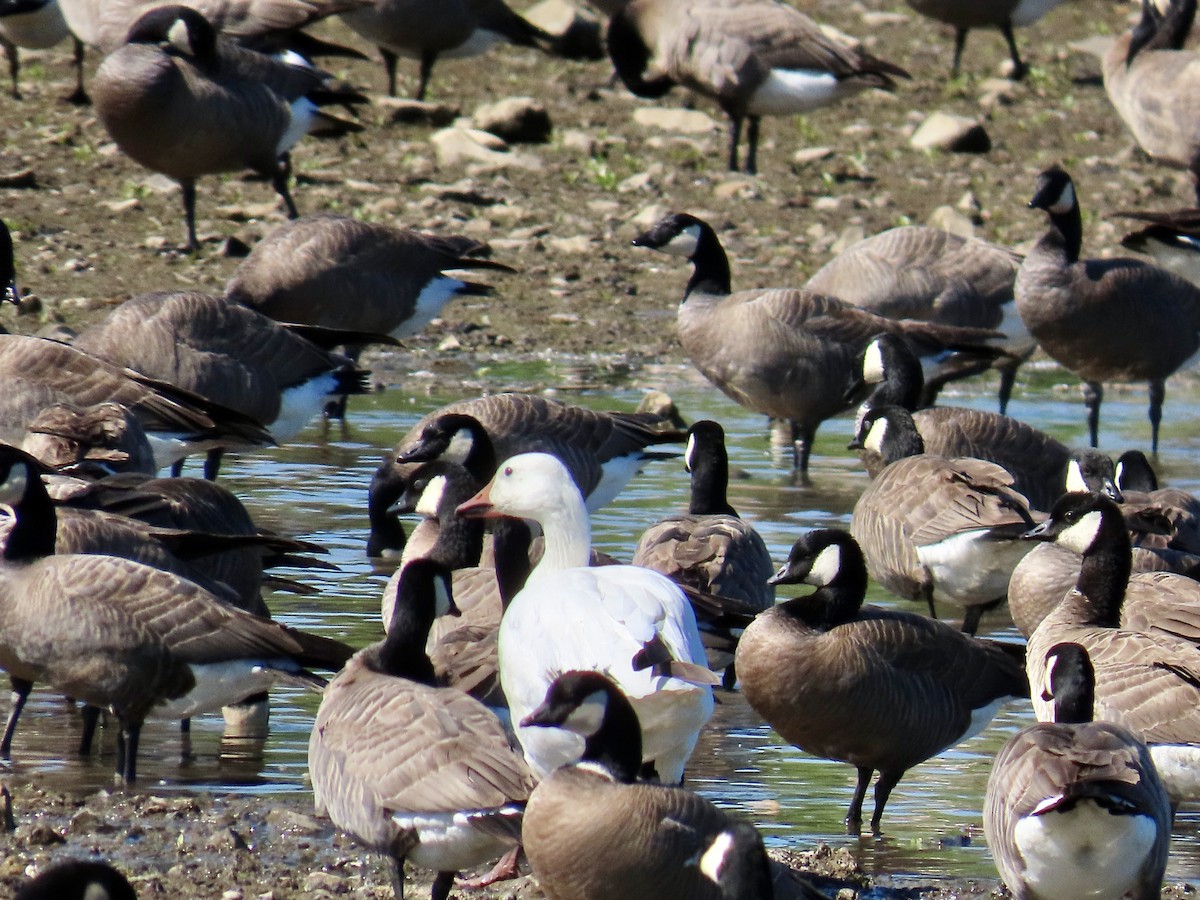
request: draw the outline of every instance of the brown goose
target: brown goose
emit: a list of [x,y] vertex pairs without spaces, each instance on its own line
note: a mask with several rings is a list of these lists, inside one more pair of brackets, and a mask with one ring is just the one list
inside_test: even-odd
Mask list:
[[879,770],[871,828],[877,832],[889,794],[906,770],[980,731],[1005,701],[1029,696],[1020,661],[1000,645],[967,636],[947,625],[921,615],[862,606],[867,586],[867,573],[861,550],[848,533],[833,529],[813,531],[796,541],[787,562],[771,580],[776,584],[814,584],[815,593],[786,601],[759,615],[740,638],[735,662],[748,703],[786,740],[812,754],[851,763],[858,769],[858,783],[845,821],[853,833],[860,829],[864,797],[874,771]]
[[1143,150],[1157,160],[1191,172],[1200,200],[1200,128],[1196,124],[1200,111],[1195,92],[1200,85],[1200,53],[1184,47],[1196,13],[1196,0],[1171,0],[1165,12],[1160,12],[1153,0],[1142,0],[1142,18],[1138,24],[1115,41],[1103,58],[1104,86],[1110,101]]
[[552,37],[517,14],[502,0],[453,0],[436,4],[415,0],[374,0],[363,8],[342,14],[343,21],[362,37],[379,47],[386,70],[389,96],[396,96],[396,65],[399,56],[418,58],[420,66],[416,100],[424,100],[434,63],[441,57],[473,56],[483,52],[497,42],[504,41],[523,46],[544,47],[553,42]]
[[[870,395],[859,408],[860,423],[867,410],[888,405],[897,405],[909,411],[928,453],[944,457],[973,457],[994,462],[1008,470],[1013,477],[1015,489],[1024,495],[1035,508],[1048,509],[1063,491],[1071,453],[1067,447],[1041,430],[1006,415],[963,407],[943,406],[920,408],[923,379],[920,362],[905,343],[894,335],[884,334],[872,339],[862,355],[862,381],[873,386]],[[882,456],[863,447],[859,454],[869,474],[875,478],[885,465]],[[855,433],[860,444],[865,434]]]
[[741,406],[791,423],[795,448],[794,465],[805,479],[813,441],[818,424],[846,408],[845,391],[854,370],[854,360],[872,337],[882,332],[895,333],[910,341],[921,356],[942,351],[950,341],[962,346],[974,344],[985,357],[993,355],[979,346],[997,334],[986,330],[886,318],[849,305],[831,297],[801,289],[755,289],[732,292],[729,261],[711,225],[691,215],[674,212],[634,239],[633,244],[688,259],[695,266],[677,313],[678,336],[685,353],[708,380]]
[[1170,528],[1167,547],[1192,553],[1200,553],[1200,499],[1179,488],[1159,487],[1157,477],[1144,453],[1138,449],[1122,452],[1114,467],[1114,478],[1122,497],[1122,510],[1128,519],[1132,512],[1152,512],[1162,517]]
[[457,870],[471,868],[500,855],[520,841],[522,805],[534,787],[534,778],[493,713],[460,690],[435,686],[433,668],[423,648],[434,617],[455,611],[447,570],[435,562],[420,560],[405,568],[394,618],[386,639],[357,653],[327,687],[313,727],[309,748],[309,767],[317,810],[367,847],[388,857],[397,900],[403,900],[404,860],[438,871],[432,890],[433,900],[446,900]]
[[[571,671],[560,674],[549,686],[544,702],[524,719],[521,725],[564,729],[585,738],[582,759],[552,771],[535,788],[527,804],[523,828],[524,849],[541,888],[551,900],[626,900],[651,896],[659,900],[719,900],[730,897],[758,900],[773,897],[770,864],[760,840],[744,840],[753,827],[741,825],[706,799],[685,788],[649,783],[635,783],[642,759],[640,725],[634,709],[615,684],[598,671]],[[810,888],[800,894],[806,898],[819,895]]]
[[152,448],[140,422],[129,409],[118,403],[102,402],[84,409],[67,403],[54,404],[43,409],[29,422],[20,446],[48,467],[59,471],[97,473],[133,472],[152,475],[157,471]]
[[[1009,358],[994,365],[1000,374],[999,401],[1001,414],[1006,412],[1017,369],[1036,347],[1015,311],[1013,285],[1021,257],[1004,247],[925,226],[902,226],[866,238],[845,249],[814,274],[805,287],[891,318],[910,318],[956,325],[997,329],[1005,335],[1003,347]],[[927,395],[921,405],[930,405],[933,398]]]
[[91,84],[97,116],[118,146],[139,164],[178,180],[182,186],[188,249],[198,249],[195,225],[195,182],[199,176],[249,168],[270,179],[294,219],[298,214],[287,185],[290,173],[289,150],[308,132],[336,137],[362,128],[319,111],[320,104],[363,102],[363,96],[332,84],[323,73],[304,64],[291,64],[223,40],[201,13],[184,6],[161,6],[142,15],[130,29],[122,45],[104,58]]
[[19,87],[20,61],[19,48],[39,50],[55,46],[70,34],[57,0],[18,0],[0,6],[0,44],[8,60],[12,87],[12,97],[17,100],[22,99]]
[[35,461],[15,448],[0,447],[0,501],[12,510],[14,523],[4,547],[0,579],[0,662],[16,683],[46,682],[63,693],[113,713],[121,727],[117,773],[128,782],[136,777],[137,744],[142,722],[149,715],[181,720],[240,701],[283,679],[319,688],[324,682],[304,666],[340,667],[352,650],[339,642],[301,632],[234,608],[186,579],[130,560],[99,555],[54,555],[56,519]]
[[[1085,648],[1096,671],[1096,717],[1125,726],[1150,745],[1156,765],[1174,801],[1200,796],[1200,649],[1200,584],[1169,572],[1136,576],[1151,586],[1145,593],[1130,589],[1130,541],[1120,510],[1110,499],[1094,494],[1071,493],[1059,500],[1048,519],[1027,535],[1032,539],[1053,541],[1083,556],[1077,584],[1034,630],[1029,639],[1027,665],[1031,684],[1045,683],[1047,653],[1055,643],[1074,642]],[[1033,696],[1038,720],[1047,721],[1052,713],[1048,704]]]
[[1045,668],[1048,679],[1041,698],[1053,701],[1053,719],[1027,727],[1009,740],[996,756],[988,782],[983,826],[990,850],[1002,877],[1016,898],[1084,896],[1097,898],[1155,900],[1160,896],[1169,850],[1172,808],[1147,746],[1126,728],[1093,719],[1095,675],[1085,648],[1067,642],[1050,648]]
[[706,0],[633,0],[612,16],[607,33],[607,48],[618,75],[631,92],[641,97],[659,98],[677,84],[714,99],[730,119],[729,170],[738,171],[738,149],[743,123],[748,123],[746,172],[755,173],[760,120],[763,115],[790,115],[818,108],[869,88],[894,89],[896,78],[910,78],[906,70],[828,36],[817,23],[793,7],[771,0],[742,0],[735,4],[710,2]]
[[[691,473],[691,497],[687,514],[673,514],[649,527],[642,535],[634,552],[632,564],[658,570],[678,583],[703,591],[738,600],[755,613],[774,605],[774,589],[767,583],[774,569],[765,543],[754,527],[742,519],[727,501],[728,463],[723,430],[718,423],[704,419],[691,425],[685,462]],[[724,686],[731,689],[735,679],[731,655],[707,648],[710,667],[725,670]]]
[[468,237],[430,235],[379,223],[370,223],[331,213],[320,213],[299,218],[272,231],[241,263],[227,287],[226,296],[279,321],[387,335],[400,339],[422,331],[450,299],[462,296],[491,296],[493,287],[444,274],[446,270],[472,269],[513,272],[508,266],[480,257],[489,251],[487,245]]
[[871,576],[900,597],[927,602],[932,614],[935,600],[943,599],[966,608],[962,630],[973,635],[983,613],[1004,601],[1012,570],[1031,547],[1019,537],[1034,524],[1026,499],[1012,488],[1012,475],[994,463],[968,457],[950,459],[925,453],[921,437],[907,412],[895,406],[871,410],[863,421],[864,445],[882,455],[888,466],[866,489],[855,504],[849,529],[862,548]]
[[1103,395],[1102,382],[1150,382],[1151,448],[1156,453],[1166,378],[1188,363],[1200,347],[1200,288],[1162,268],[1132,259],[1081,259],[1082,219],[1071,177],[1058,166],[1040,174],[1030,206],[1047,211],[1050,227],[1021,264],[1016,283],[1016,307],[1029,330],[1051,357],[1082,379],[1091,447],[1098,446],[1099,411]]
[[1012,28],[1031,25],[1060,4],[1064,0],[908,0],[910,6],[922,15],[950,25],[955,29],[955,46],[951,73],[951,77],[957,77],[968,34],[972,28],[997,27],[1007,43],[1012,63],[1011,77],[1015,80],[1022,80],[1029,70],[1019,55]]

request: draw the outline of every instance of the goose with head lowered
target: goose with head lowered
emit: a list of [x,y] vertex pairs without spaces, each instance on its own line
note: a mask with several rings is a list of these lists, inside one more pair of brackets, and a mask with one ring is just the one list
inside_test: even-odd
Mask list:
[[800,537],[772,581],[775,585],[808,583],[818,587],[814,593],[782,602],[757,617],[741,636],[735,660],[743,693],[750,705],[787,741],[814,755],[848,762],[858,769],[858,781],[845,822],[854,833],[861,827],[863,802],[874,771],[879,771],[871,829],[877,832],[889,794],[907,770],[982,730],[1003,703],[1029,696],[1018,649],[968,636],[943,623],[918,614],[862,605],[867,587],[867,572],[860,547],[846,531],[823,528]]
[[0,664],[14,679],[47,683],[65,694],[112,713],[121,725],[117,773],[127,781],[135,780],[140,728],[147,716],[182,719],[238,702],[282,680],[319,688],[325,681],[307,671],[306,666],[339,667],[352,651],[340,642],[298,631],[231,606],[185,578],[113,555],[55,555],[56,516],[34,460],[15,448],[0,446],[0,501],[13,512],[14,524],[4,545],[0,575]]
[[1170,800],[1146,745],[1125,727],[1094,719],[1095,674],[1086,650],[1078,644],[1064,643],[1050,647],[1045,667],[1047,679],[1040,699],[1053,702],[1053,719],[1027,727],[1011,738],[996,756],[988,782],[984,813],[984,829],[991,854],[1008,888],[1016,898],[1075,898],[1154,900],[1160,896],[1169,849],[1172,814]]
[[[631,700],[642,724],[644,761],[664,782],[678,783],[700,732],[713,710],[712,684],[718,680],[709,670],[695,615],[684,592],[666,576],[642,567],[623,565],[589,567],[591,537],[587,511],[579,490],[563,462],[547,453],[524,453],[502,462],[493,479],[476,497],[459,507],[460,514],[485,517],[508,516],[530,519],[541,525],[546,550],[519,593],[512,599],[501,621],[498,642],[500,680],[514,721],[519,721],[540,704],[556,674],[569,669],[592,669],[609,673]],[[520,726],[516,731],[532,769],[539,777],[578,757],[582,743],[576,736]]]
[[[1200,797],[1200,583],[1168,572],[1131,576],[1130,539],[1121,513],[1114,501],[1093,493],[1070,493],[1059,500],[1046,521],[1028,533],[1029,539],[1055,542],[1083,556],[1077,583],[1041,622],[1029,637],[1027,664],[1030,684],[1045,684],[1048,652],[1056,643],[1078,643],[1088,653],[1095,671],[1095,718],[1125,726],[1149,745],[1159,772],[1173,800]],[[1034,709],[1040,721],[1050,721],[1053,711],[1050,703],[1034,695]]]
[[1112,215],[1134,219],[1148,224],[1122,237],[1121,243],[1126,249],[1152,256],[1158,264],[1193,283],[1200,286],[1200,209],[1194,207],[1168,211],[1118,211]]
[[496,858],[519,843],[523,805],[534,786],[534,778],[493,713],[462,691],[437,685],[433,667],[423,648],[436,617],[457,612],[452,596],[449,570],[432,560],[415,560],[405,568],[387,638],[356,653],[326,689],[309,740],[309,767],[317,810],[368,848],[384,855],[390,864],[396,900],[404,898],[404,860],[438,871],[432,890],[433,900],[445,900],[453,885],[455,872]]
[[1023,261],[1015,284],[1017,308],[1028,329],[1051,358],[1082,379],[1090,445],[1098,446],[1099,414],[1105,382],[1149,382],[1149,411],[1152,451],[1156,453],[1167,377],[1190,363],[1200,348],[1200,288],[1159,266],[1129,258],[1082,259],[1082,218],[1073,180],[1063,168],[1055,167],[1041,173],[1030,207],[1046,210],[1050,226]]
[[[543,702],[522,721],[523,726],[567,731],[585,741],[581,759],[556,769],[541,780],[528,801],[523,828],[524,848],[537,881],[550,900],[769,900],[773,895],[771,864],[754,827],[738,822],[706,799],[683,787],[636,782],[642,759],[639,718],[619,687],[601,672],[568,670],[551,681]],[[805,884],[794,896],[813,898],[821,895]]]
[[965,607],[963,630],[973,635],[984,612],[1004,602],[1011,573],[1030,548],[1020,537],[1035,524],[1025,497],[1013,488],[1013,477],[1006,469],[992,462],[972,457],[945,458],[928,453],[909,413],[899,407],[887,406],[871,410],[864,418],[851,448],[861,445],[881,455],[887,466],[859,497],[852,514],[850,530],[862,548],[871,576],[900,597],[927,602],[932,615],[936,599]]
[[[872,339],[862,354],[861,381],[871,387],[871,393],[859,407],[859,419],[871,408],[896,405],[908,410],[928,452],[943,457],[973,457],[994,462],[1008,470],[1013,476],[1015,489],[1024,495],[1035,508],[1047,510],[1062,492],[1070,455],[1067,447],[1046,433],[1018,419],[984,410],[954,406],[931,406],[920,408],[924,380],[920,362],[905,342],[894,335],[882,334]],[[865,448],[858,450],[868,473],[874,478],[884,467],[882,456]]]
[[845,391],[854,370],[855,360],[872,337],[882,332],[895,333],[910,343],[921,358],[941,355],[953,343],[963,354],[994,358],[996,352],[984,345],[998,335],[993,331],[882,317],[810,290],[783,288],[732,291],[729,261],[711,225],[689,214],[672,213],[633,240],[633,244],[690,260],[694,268],[677,311],[678,337],[685,353],[710,382],[741,406],[790,423],[794,442],[794,466],[805,479],[813,442],[819,423],[846,409]]

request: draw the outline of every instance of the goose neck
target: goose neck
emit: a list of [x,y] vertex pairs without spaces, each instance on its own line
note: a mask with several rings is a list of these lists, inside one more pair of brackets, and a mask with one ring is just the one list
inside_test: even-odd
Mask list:
[[39,475],[31,469],[26,468],[27,477],[21,501],[12,507],[14,521],[4,546],[3,559],[9,562],[27,562],[53,555],[55,551],[57,528],[57,519],[54,505]]
[[404,587],[402,581],[401,590],[402,594],[397,600],[390,627],[384,641],[377,646],[372,668],[382,673],[432,686],[437,683],[432,663],[425,649],[433,619],[416,608],[411,598],[404,596]]
[[1102,542],[1084,555],[1076,586],[1078,591],[1086,600],[1086,615],[1088,623],[1108,627],[1117,627],[1132,567],[1130,542],[1123,526],[1119,529],[1111,529]]
[[852,621],[860,610],[868,587],[865,567],[860,576],[856,573],[843,571],[831,582],[820,587],[811,594],[795,598],[779,604],[777,608],[787,615],[813,628],[828,629]]
[[590,522],[582,498],[577,495],[573,497],[564,497],[561,504],[548,512],[540,519],[544,540],[544,550],[543,557],[531,574],[530,579],[563,569],[587,567],[590,561],[591,547]]
[[717,296],[728,296],[731,292],[731,271],[727,256],[715,232],[706,222],[701,229],[691,259],[694,269],[685,291],[685,302],[692,294],[703,294]]
[[1067,265],[1079,261],[1082,247],[1082,225],[1080,209],[1078,203],[1074,203],[1067,211],[1059,213],[1049,212],[1050,227],[1046,234],[1038,241],[1037,250],[1064,254]]
[[584,751],[580,761],[600,765],[622,783],[634,783],[642,766],[642,745],[640,724],[632,705],[622,696],[610,695],[602,722],[598,730],[586,738]]
[[728,502],[727,496],[728,474],[728,457],[722,448],[713,452],[698,453],[692,464],[691,487],[689,513],[693,515],[709,515],[724,514],[737,516],[736,512]]

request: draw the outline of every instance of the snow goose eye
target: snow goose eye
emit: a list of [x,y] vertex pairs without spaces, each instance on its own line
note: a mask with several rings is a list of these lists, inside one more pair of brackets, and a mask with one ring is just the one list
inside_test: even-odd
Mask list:
[[503,471],[504,476],[509,477],[513,475],[513,468],[510,466],[506,466]]

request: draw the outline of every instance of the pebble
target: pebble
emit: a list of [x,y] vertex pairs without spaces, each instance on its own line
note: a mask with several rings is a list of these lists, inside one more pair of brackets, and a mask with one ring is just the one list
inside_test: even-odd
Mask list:
[[910,140],[911,147],[921,150],[937,149],[963,153],[987,153],[991,148],[991,141],[984,127],[977,120],[967,117],[938,111],[931,114],[917,129]]
[[682,134],[705,134],[716,130],[718,126],[713,118],[702,111],[677,108],[639,107],[634,111],[633,118],[634,122],[642,127],[655,128]]
[[553,130],[550,117],[544,105],[531,97],[509,97],[492,104],[485,105],[476,110],[472,118],[473,127],[497,136],[509,143],[545,143],[549,141]]

